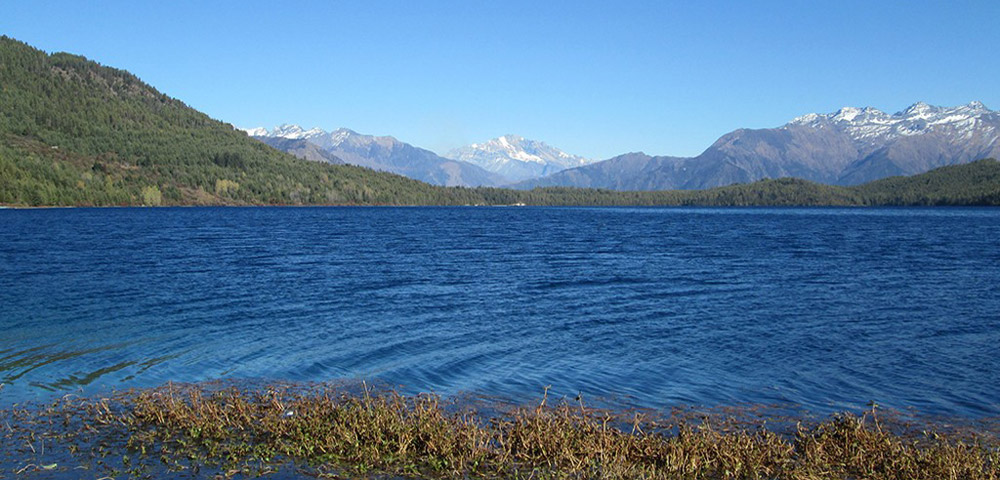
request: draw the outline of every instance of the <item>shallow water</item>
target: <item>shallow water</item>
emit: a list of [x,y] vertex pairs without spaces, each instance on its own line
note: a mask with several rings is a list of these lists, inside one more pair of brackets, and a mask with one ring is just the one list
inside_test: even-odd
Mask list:
[[933,414],[975,417],[1000,415],[1000,209],[691,209],[669,208],[179,208],[14,210],[0,211],[0,383],[0,406],[61,395],[225,378],[306,381],[365,378],[400,385],[403,392],[476,393],[519,401],[538,398],[547,384],[555,395],[602,397],[621,405],[660,408],[683,404],[792,403],[819,412],[861,408],[868,402]]

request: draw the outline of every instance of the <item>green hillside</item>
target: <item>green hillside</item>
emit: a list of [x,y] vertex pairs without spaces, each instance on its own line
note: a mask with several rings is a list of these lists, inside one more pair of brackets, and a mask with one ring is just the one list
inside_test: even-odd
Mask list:
[[0,203],[28,205],[248,204],[313,204],[444,203],[461,201],[469,192],[445,191],[406,178],[348,166],[334,166],[300,160],[266,146],[225,123],[219,122],[152,88],[128,72],[102,66],[78,56],[62,53],[50,55],[7,37],[0,37]]
[[1000,163],[993,159],[988,159],[961,165],[942,167],[923,174],[907,177],[892,177],[874,181],[852,188],[867,205],[1000,205]]
[[995,160],[945,168],[909,178],[891,178],[852,188],[828,186],[795,179],[768,180],[701,191],[629,192],[566,188],[547,188],[524,191],[489,188],[444,188],[365,168],[306,161],[278,151],[154,89],[126,71],[102,66],[79,56],[63,53],[48,54],[5,36],[0,38],[0,204],[20,206],[125,205],[280,205],[318,204],[363,205],[490,205],[522,203],[532,205],[707,205],[730,206],[767,205],[1000,205],[1000,165]]

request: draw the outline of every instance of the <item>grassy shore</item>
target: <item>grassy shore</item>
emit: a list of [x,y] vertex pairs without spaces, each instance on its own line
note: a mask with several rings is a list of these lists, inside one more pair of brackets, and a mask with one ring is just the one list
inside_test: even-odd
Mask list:
[[536,406],[506,409],[487,415],[431,395],[407,396],[366,387],[352,391],[326,386],[303,388],[258,387],[247,389],[188,385],[127,392],[108,398],[67,397],[43,407],[1,410],[0,478],[60,477],[157,478],[165,475],[243,477],[259,476],[457,478],[760,479],[939,479],[972,480],[1000,478],[1000,451],[995,437],[933,432],[903,432],[887,426],[876,408],[860,415],[844,414],[813,422],[776,428],[717,417],[670,416],[657,419],[637,413],[615,413],[589,408],[580,401],[552,402],[544,396]]

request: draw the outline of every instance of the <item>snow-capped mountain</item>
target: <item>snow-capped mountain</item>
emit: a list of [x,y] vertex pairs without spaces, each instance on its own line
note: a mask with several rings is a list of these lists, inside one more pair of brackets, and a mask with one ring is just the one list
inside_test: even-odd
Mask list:
[[[396,144],[407,145],[390,136],[375,136],[362,134],[346,128],[342,128],[329,132],[317,127],[307,130],[298,125],[292,124],[284,124],[274,128],[269,131],[262,127],[242,129],[251,136],[260,137],[295,139],[304,139],[326,150],[336,149],[342,146],[357,148],[376,144],[388,148]],[[359,159],[360,164],[365,161]]]
[[977,133],[996,134],[996,123],[990,121],[989,114],[993,113],[980,102],[976,101],[956,107],[938,107],[919,102],[902,111],[892,115],[870,107],[860,108],[846,107],[829,114],[810,114],[798,117],[785,126],[801,125],[816,128],[840,128],[849,134],[854,141],[875,144],[900,137],[926,134],[936,130],[947,130],[957,139],[970,139]]
[[693,158],[653,157],[642,154],[630,154],[522,183],[518,187],[551,186],[586,186],[627,190],[690,189],[713,187],[768,178],[795,177],[830,184],[852,185],[890,176],[919,174],[941,166],[971,162],[983,158],[1000,157],[1000,115],[978,102],[952,107],[941,107],[919,102],[900,112],[891,115],[874,108],[846,107],[829,114],[810,114],[799,117],[780,127],[768,129],[740,129],[722,136],[699,156]]
[[293,124],[283,124],[268,131],[265,127],[245,128],[240,128],[250,136],[295,139],[311,139],[317,137],[323,136],[327,134],[323,129],[316,127],[309,130],[304,130],[301,126]]
[[[309,139],[313,137],[324,135],[326,132],[319,128],[313,128],[309,130],[305,130],[298,125],[290,124],[284,124],[274,128],[271,132],[264,135],[255,135],[258,136],[265,136],[295,139]],[[251,130],[260,131],[265,129],[259,127]]]
[[262,127],[257,127],[255,128],[241,128],[239,129],[245,132],[250,136],[257,137],[262,137],[269,136],[269,133],[267,129]]
[[[829,137],[826,133],[833,132],[832,137],[847,137],[857,153],[845,155],[842,160],[847,162],[832,181],[841,184],[856,184],[892,175],[912,175],[945,165],[964,163],[1000,154],[1000,114],[990,110],[980,102],[976,101],[953,107],[932,106],[920,101],[902,111],[891,115],[871,107],[859,108],[846,107],[829,114],[810,114],[796,119],[781,128],[790,131],[805,129],[817,140]],[[841,166],[840,162],[834,161],[829,164],[834,167]]]
[[242,130],[277,148],[297,154],[284,146],[303,148],[298,143],[274,142],[274,138],[309,142],[334,157],[342,160],[346,163],[399,174],[433,184],[447,186],[496,186],[507,183],[503,177],[468,163],[443,158],[428,150],[415,147],[390,136],[376,136],[361,134],[350,129],[342,128],[329,132],[319,128],[306,130],[297,125],[285,124],[268,131],[261,127]]
[[482,143],[477,143],[450,151],[445,157],[474,164],[508,178],[511,182],[515,182],[547,175],[570,168],[578,167],[592,162],[582,157],[570,154],[539,141],[529,140],[516,135],[505,135]]

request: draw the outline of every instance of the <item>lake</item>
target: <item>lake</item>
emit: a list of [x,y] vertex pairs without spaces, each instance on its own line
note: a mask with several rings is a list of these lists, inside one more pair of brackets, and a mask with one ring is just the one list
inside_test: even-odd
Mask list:
[[0,384],[0,406],[75,393],[95,394],[135,387],[219,379],[305,382],[364,379],[398,386],[401,391],[486,395],[513,401],[533,401],[550,385],[550,395],[578,395],[623,405],[659,409],[680,405],[791,404],[819,413],[863,408],[869,402],[936,415],[977,417],[1000,416],[1000,209],[432,208],[261,208],[63,209],[0,211]]

